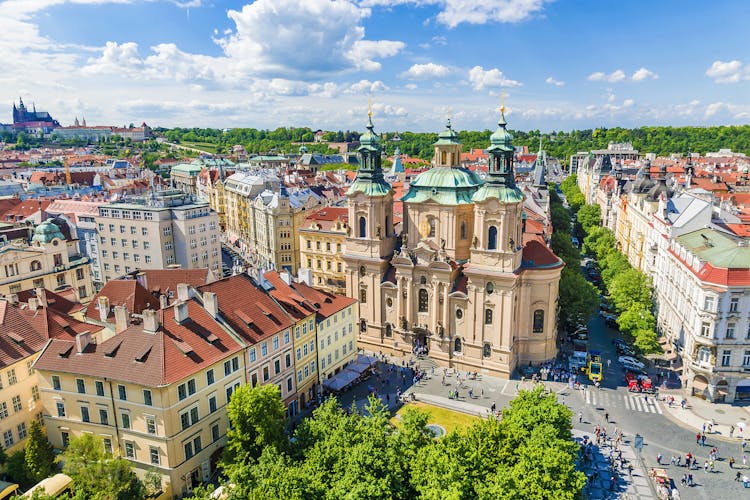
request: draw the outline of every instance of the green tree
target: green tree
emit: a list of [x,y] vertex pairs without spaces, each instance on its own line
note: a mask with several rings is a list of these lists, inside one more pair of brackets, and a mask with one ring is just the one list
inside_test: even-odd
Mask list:
[[34,482],[38,482],[47,477],[51,476],[56,469],[54,449],[47,439],[37,420],[32,420],[30,425],[28,439],[25,448],[25,462],[28,475]]
[[631,268],[616,275],[611,281],[609,292],[616,309],[620,314],[629,309],[635,304],[640,304],[644,308],[650,308],[651,300],[650,280],[645,274],[635,269]]
[[122,458],[113,458],[111,454],[105,452],[101,437],[88,434],[83,434],[79,437],[72,439],[66,449],[59,458],[63,464],[63,472],[69,475],[73,480],[74,490],[87,498],[94,500],[123,500],[144,497],[146,493],[144,487],[135,474],[129,462]]
[[228,444],[225,452],[224,463],[229,464],[242,464],[259,458],[265,446],[272,446],[281,451],[286,450],[287,446],[287,439],[285,434],[286,420],[286,411],[278,387],[272,384],[253,386],[246,385],[241,387],[233,393],[228,406],[228,415],[233,427],[228,432]]
[[562,324],[568,326],[573,325],[579,320],[583,319],[584,321],[595,312],[599,301],[597,289],[581,275],[580,271],[567,267],[562,270],[559,288],[559,305],[560,307],[559,318]]
[[8,478],[12,481],[20,485],[21,489],[26,489],[34,485],[35,481],[31,478],[30,478],[26,469],[25,456],[25,450],[19,450],[8,455],[5,468]]
[[594,229],[601,227],[601,206],[594,204],[585,204],[577,213],[577,218],[578,222],[586,233],[588,235]]

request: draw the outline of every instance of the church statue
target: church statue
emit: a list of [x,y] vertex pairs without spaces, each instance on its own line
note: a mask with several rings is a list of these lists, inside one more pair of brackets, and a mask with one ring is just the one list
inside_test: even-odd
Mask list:
[[401,318],[401,324],[402,330],[408,330],[408,323],[405,317],[403,315]]
[[382,229],[380,224],[377,224],[376,227],[376,238],[379,239],[381,238],[381,233]]
[[438,322],[437,331],[438,334],[441,339],[444,335],[444,328],[441,322]]
[[479,242],[478,237],[475,235],[473,239],[473,243],[472,244],[474,249],[478,248]]
[[441,238],[440,245],[441,251],[445,252],[446,240],[443,238]]
[[515,249],[515,242],[513,238],[511,236],[509,239],[509,245],[511,249]]
[[347,225],[346,232],[347,236],[351,236],[351,234],[352,230],[350,225]]

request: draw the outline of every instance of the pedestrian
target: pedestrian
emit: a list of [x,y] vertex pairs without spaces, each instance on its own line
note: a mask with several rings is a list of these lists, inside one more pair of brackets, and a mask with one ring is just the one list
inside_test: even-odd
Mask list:
[[491,406],[491,411],[494,415],[496,408],[496,404],[494,401]]
[[700,444],[700,441],[701,435],[702,434],[698,433],[696,435],[696,444]]
[[741,473],[738,471],[737,470],[735,477],[735,482],[739,482],[741,478]]
[[731,458],[730,456],[729,463],[730,468],[733,468],[734,466],[735,460],[732,456]]
[[706,461],[704,461],[704,466],[703,464],[704,472],[708,473],[709,463],[706,459]]
[[673,455],[671,455],[670,461],[670,465],[675,465],[676,457]]
[[686,399],[683,398],[681,401],[681,408],[684,409],[685,409],[686,403]]
[[480,390],[480,395],[483,400],[484,397],[484,393],[483,386]]
[[745,453],[744,452],[742,458],[743,464],[743,466],[747,466],[747,457]]
[[[583,415],[582,412],[579,412],[578,417],[579,423],[583,423],[582,422]],[[493,402],[493,406],[494,408],[494,404]],[[494,409],[493,410],[494,412]]]
[[633,477],[632,476],[633,466],[632,464],[628,464],[628,470],[629,476]]
[[608,424],[609,422],[609,417],[608,419],[609,415],[608,412],[605,412],[605,420]]
[[610,368],[611,364],[611,359],[607,359],[607,367]]
[[701,437],[701,446],[705,446],[705,442],[706,438],[705,434],[702,434]]
[[661,453],[658,453],[656,458],[657,460],[657,464],[660,465],[661,465],[662,455]]
[[688,473],[688,483],[691,488],[694,484],[693,480],[693,476],[692,473]]
[[746,447],[746,442],[743,438],[743,440],[741,444],[742,449],[744,450]]
[[733,437],[733,433],[734,433],[735,428],[733,425],[730,427],[729,436],[731,438]]

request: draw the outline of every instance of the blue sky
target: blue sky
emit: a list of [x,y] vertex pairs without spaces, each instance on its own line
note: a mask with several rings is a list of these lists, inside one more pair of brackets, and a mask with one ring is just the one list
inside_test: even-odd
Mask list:
[[0,114],[0,121],[10,121],[10,104],[19,96],[54,115],[65,125],[84,114],[88,124],[146,123],[165,126],[259,127],[300,126],[328,129],[362,129],[369,96],[372,100],[377,129],[437,131],[449,115],[460,130],[493,128],[503,91],[509,123],[516,129],[566,130],[607,126],[744,124],[750,121],[750,35],[746,27],[750,1],[630,0],[623,2],[600,0],[99,0],[0,0],[0,52],[4,70],[0,74],[0,95],[8,115]]

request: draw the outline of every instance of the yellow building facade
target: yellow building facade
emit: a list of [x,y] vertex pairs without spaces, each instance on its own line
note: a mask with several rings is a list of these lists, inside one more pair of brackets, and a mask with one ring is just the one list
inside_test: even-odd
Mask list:
[[327,290],[333,293],[342,294],[346,293],[346,280],[345,263],[343,257],[343,249],[349,228],[348,221],[348,210],[344,207],[326,207],[308,214],[303,221],[299,230],[300,268],[311,271],[313,286]]

